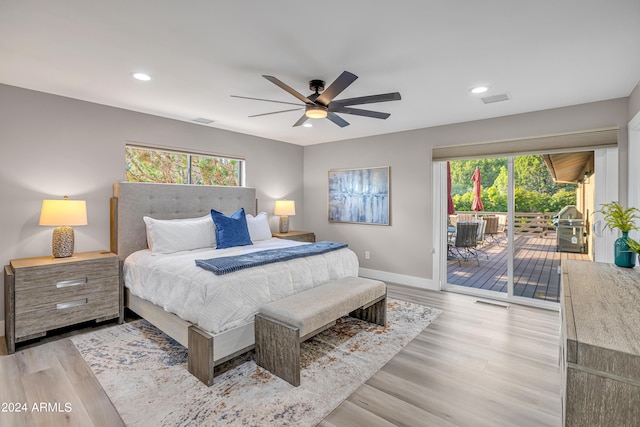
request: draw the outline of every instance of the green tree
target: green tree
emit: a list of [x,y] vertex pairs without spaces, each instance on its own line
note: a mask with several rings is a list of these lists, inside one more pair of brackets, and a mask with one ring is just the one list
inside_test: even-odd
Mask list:
[[[554,182],[545,164],[542,156],[517,156],[514,161],[514,178],[516,186],[514,195],[515,201],[515,211],[520,212],[556,212],[568,205],[576,204],[575,184],[558,184]],[[485,211],[502,212],[507,212],[508,186],[507,158],[490,158],[490,159],[451,161],[452,197],[457,211],[470,211],[473,199],[473,183],[471,179],[476,167],[480,168],[482,179],[482,198]]]
[[452,183],[452,194],[462,194],[473,190],[473,183],[471,179],[476,167],[480,168],[481,175],[482,179],[483,187],[490,187],[500,173],[501,166],[506,166],[507,158],[489,158],[487,159],[453,161],[450,162]]
[[508,171],[506,166],[501,166],[500,171],[494,182],[492,186],[498,193],[506,196],[508,192]]
[[461,211],[471,211],[472,202],[473,200],[473,196],[472,192],[466,192],[468,193],[452,195],[452,199],[456,210]]
[[501,192],[495,184],[482,192],[482,197],[485,210],[495,212],[507,212],[507,207],[508,196],[506,192]]
[[516,187],[520,187],[530,191],[537,191],[543,193],[554,193],[562,189],[570,191],[574,191],[576,187],[575,184],[559,184],[554,181],[541,155],[535,156],[519,156],[514,159],[514,175]]
[[571,191],[567,189],[560,189],[551,196],[551,200],[548,211],[553,212],[559,212],[563,208],[568,205],[576,205],[576,194],[575,190]]
[[145,149],[132,147],[126,147],[126,180],[132,182],[153,182],[176,183],[182,184],[188,182],[187,156],[183,154],[171,152]]
[[217,157],[205,156],[192,156],[192,183],[196,184],[213,185],[220,185],[237,186],[239,179],[239,172],[238,161],[234,159],[226,159]]
[[514,174],[515,184],[517,188],[521,188],[527,191],[547,192],[556,186],[552,179],[541,156],[519,156],[514,159]]
[[204,185],[219,185],[238,186],[240,181],[240,160],[212,156],[196,155],[135,147],[126,147],[126,180],[132,182],[151,182],[184,184],[189,183]]

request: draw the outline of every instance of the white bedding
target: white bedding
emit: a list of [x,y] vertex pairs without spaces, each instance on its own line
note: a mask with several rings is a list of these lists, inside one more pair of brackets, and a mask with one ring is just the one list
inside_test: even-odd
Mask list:
[[354,252],[346,248],[318,255],[255,267],[219,276],[195,265],[195,260],[236,255],[268,249],[306,244],[301,242],[273,238],[250,245],[223,249],[202,249],[166,254],[151,254],[150,250],[137,251],[126,258],[124,265],[124,283],[132,294],[149,301],[213,334],[219,333],[251,322],[261,305],[341,277],[358,275],[358,259]]

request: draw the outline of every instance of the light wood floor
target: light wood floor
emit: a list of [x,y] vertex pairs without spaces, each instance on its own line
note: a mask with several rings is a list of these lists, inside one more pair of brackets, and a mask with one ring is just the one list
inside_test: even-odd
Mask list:
[[[122,420],[86,363],[69,339],[64,338],[24,349],[7,356],[3,338],[3,356],[0,356],[0,380],[2,384],[0,391],[0,402],[3,406],[0,413],[0,426],[6,427],[23,426],[74,426],[85,427],[96,426],[113,427],[124,426]],[[41,404],[54,406],[40,407]]]
[[[457,294],[432,292],[396,285],[389,285],[389,296],[441,309],[444,313],[319,425],[323,427],[338,426],[491,426],[560,426],[559,327],[558,313],[513,305],[509,309],[476,302],[477,298]],[[0,426],[121,426],[122,422],[113,406],[82,358],[68,339],[63,338],[22,349],[7,357],[3,339],[0,345],[0,403],[17,402],[69,402],[72,412],[57,411],[39,412],[14,413],[0,412]]]
[[443,313],[415,339],[321,423],[321,427],[340,426],[461,426],[486,427],[511,426],[526,427],[561,426],[559,355],[559,313],[515,305],[506,308],[476,302],[477,298],[457,294],[420,291],[413,288],[390,285],[389,296],[441,309]]

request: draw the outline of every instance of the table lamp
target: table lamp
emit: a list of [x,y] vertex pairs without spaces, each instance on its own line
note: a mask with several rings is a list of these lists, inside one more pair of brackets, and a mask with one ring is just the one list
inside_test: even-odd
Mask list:
[[55,226],[52,238],[52,253],[55,258],[63,258],[72,256],[74,251],[74,232],[72,226],[87,225],[87,220],[86,201],[82,200],[70,200],[65,195],[63,200],[43,200],[39,225],[44,226]]
[[274,215],[280,216],[279,225],[279,233],[288,233],[289,229],[289,215],[295,215],[295,204],[293,200],[276,200],[274,210]]

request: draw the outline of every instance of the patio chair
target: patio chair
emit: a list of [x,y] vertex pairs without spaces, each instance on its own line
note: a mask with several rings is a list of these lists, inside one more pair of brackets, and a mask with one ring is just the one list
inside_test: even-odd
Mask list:
[[475,257],[479,267],[479,262],[477,248],[477,240],[479,223],[475,222],[458,222],[456,228],[456,234],[454,243],[450,251],[451,253],[456,252],[459,264],[461,267],[461,259],[467,260],[471,257]]
[[504,215],[500,214],[502,215],[497,215],[498,219],[498,230],[499,238],[501,239],[507,235],[507,215]]
[[454,259],[457,255],[453,252],[453,248],[455,244],[456,228],[458,228],[454,225],[448,225],[447,230],[447,248],[448,252],[447,255],[447,259]]
[[477,245],[483,246],[482,245],[484,244],[485,234],[486,224],[486,220],[482,219],[475,219],[471,222],[475,222],[478,223],[477,238]]
[[487,222],[484,218],[471,221],[478,223],[477,238],[476,245],[477,254],[482,253],[489,259],[489,255],[485,252],[485,239]]
[[485,229],[485,239],[489,240],[493,243],[499,243],[498,231],[499,219],[497,216],[489,216],[484,218],[486,222]]

